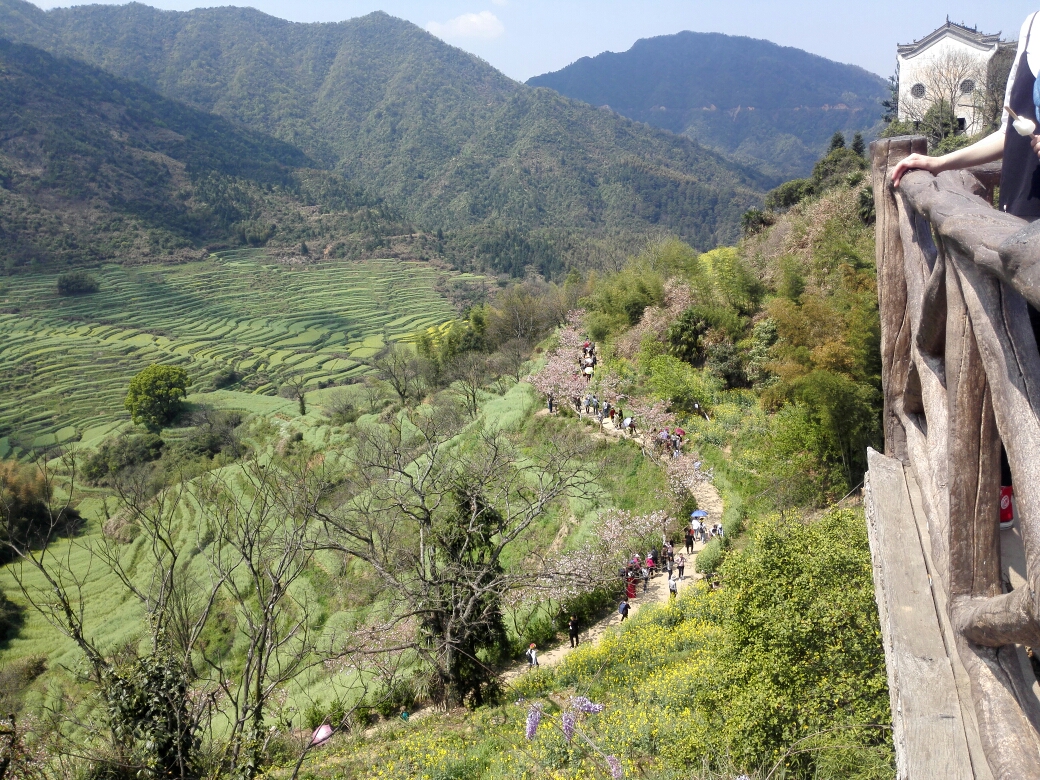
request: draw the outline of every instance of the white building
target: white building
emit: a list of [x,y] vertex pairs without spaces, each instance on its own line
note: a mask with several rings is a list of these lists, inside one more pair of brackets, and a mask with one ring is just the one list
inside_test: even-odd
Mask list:
[[903,121],[919,120],[935,100],[944,97],[953,103],[955,114],[962,129],[971,136],[981,130],[982,120],[976,117],[981,92],[985,87],[990,62],[1000,49],[1017,46],[1016,42],[1001,41],[999,33],[991,35],[946,20],[946,24],[918,41],[897,47],[898,99],[898,120]]

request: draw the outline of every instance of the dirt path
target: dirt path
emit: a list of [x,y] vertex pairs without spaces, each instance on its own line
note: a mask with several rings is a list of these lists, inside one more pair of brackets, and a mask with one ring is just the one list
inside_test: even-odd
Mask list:
[[[669,596],[667,573],[652,577],[645,593],[641,584],[637,588],[637,598],[630,603],[630,616],[635,614],[642,605],[667,602]],[[708,512],[710,523],[721,519],[723,508],[722,498],[715,486],[709,482],[697,483],[694,493],[699,508]],[[580,634],[579,644],[594,643],[609,629],[621,623],[621,616],[614,610],[610,615],[594,624]],[[676,552],[686,555],[685,575],[679,586],[679,593],[702,576],[695,572],[694,560],[697,554],[705,545],[700,542],[695,542],[692,554],[686,554],[685,545],[677,545]],[[643,435],[630,437],[608,422],[599,428],[590,428],[590,436],[599,439],[611,439],[630,438],[639,441],[644,448],[651,446]],[[572,649],[568,643],[541,650],[538,656],[539,665],[551,667],[561,662]],[[501,676],[502,682],[508,684],[529,670],[529,665],[525,662],[506,670]],[[535,415],[546,416],[549,410],[542,409]],[[562,540],[559,533],[554,545]]]

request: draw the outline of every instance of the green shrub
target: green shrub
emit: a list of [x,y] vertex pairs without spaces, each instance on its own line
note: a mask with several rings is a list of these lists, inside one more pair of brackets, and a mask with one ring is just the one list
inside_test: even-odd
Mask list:
[[765,207],[770,210],[777,211],[788,209],[812,194],[812,185],[808,179],[796,179],[784,183],[767,193],[765,200]]
[[[614,586],[598,588],[592,591],[567,599],[563,604],[555,620],[555,629],[562,631],[567,629],[570,616],[575,616],[581,626],[586,627],[612,612],[616,608],[623,589],[620,579]],[[538,642],[534,638],[527,642],[527,646],[533,641]]]
[[64,296],[71,296],[89,294],[98,292],[100,288],[98,281],[91,275],[85,271],[74,271],[59,276],[56,287],[59,295]]
[[96,485],[124,471],[160,459],[166,443],[154,432],[134,436],[124,435],[106,441],[94,452],[88,455],[83,465],[82,474],[86,481]]
[[707,575],[714,574],[719,568],[725,556],[725,550],[724,541],[718,538],[714,538],[706,544],[704,548],[697,554],[696,561],[696,570],[701,573]]

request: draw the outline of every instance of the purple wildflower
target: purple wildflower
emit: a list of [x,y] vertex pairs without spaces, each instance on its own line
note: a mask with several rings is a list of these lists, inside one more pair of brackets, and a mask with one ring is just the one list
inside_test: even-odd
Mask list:
[[603,711],[604,705],[594,703],[584,696],[579,696],[571,698],[571,706],[579,712],[587,714],[595,714]]
[[526,738],[531,741],[534,737],[542,716],[542,712],[539,705],[535,704],[529,710],[526,723]]
[[619,760],[613,755],[606,756],[606,761],[610,770],[612,779],[615,780],[620,780],[623,776],[623,770]]
[[578,713],[572,710],[568,710],[562,714],[562,729],[565,737],[568,742],[572,740],[577,722]]

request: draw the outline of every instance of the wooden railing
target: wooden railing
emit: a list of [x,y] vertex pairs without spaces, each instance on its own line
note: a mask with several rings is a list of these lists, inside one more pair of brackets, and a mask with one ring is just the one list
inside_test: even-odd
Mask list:
[[[1031,324],[1030,304],[1040,310],[1040,225],[998,211],[991,205],[1000,165],[937,175],[915,170],[904,176],[898,190],[890,184],[891,169],[911,152],[925,152],[924,138],[906,137],[879,140],[871,146],[876,213],[877,263],[883,366],[885,454],[907,465],[916,479],[926,520],[930,583],[952,629],[952,644],[945,651],[966,670],[979,738],[991,776],[980,766],[970,777],[1040,778],[1040,708],[1020,645],[1040,648],[1040,354]],[[1025,558],[1024,582],[1009,592],[1002,576],[999,518],[1001,443],[1010,462]],[[899,602],[900,594],[887,594],[889,607]]]

